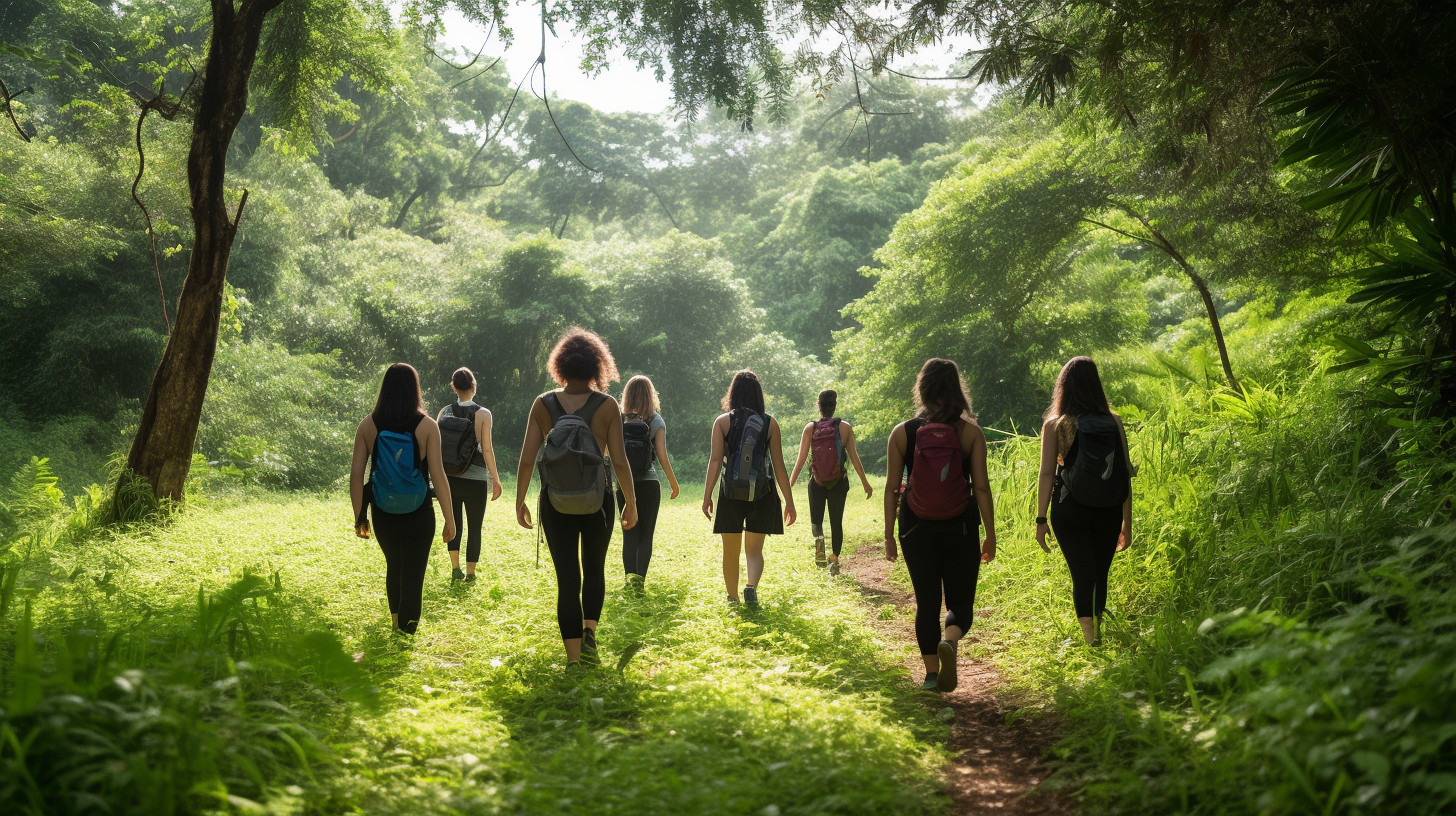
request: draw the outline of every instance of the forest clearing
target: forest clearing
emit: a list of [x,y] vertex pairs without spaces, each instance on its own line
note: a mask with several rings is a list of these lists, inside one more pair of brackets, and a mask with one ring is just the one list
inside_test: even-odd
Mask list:
[[1435,0],[877,2],[382,0],[0,0],[0,814],[235,814],[1435,814],[1456,806],[1456,6]]

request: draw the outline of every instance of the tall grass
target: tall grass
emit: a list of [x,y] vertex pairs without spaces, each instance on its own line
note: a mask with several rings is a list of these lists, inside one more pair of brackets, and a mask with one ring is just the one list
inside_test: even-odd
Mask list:
[[[1065,565],[1057,555],[1043,556],[1030,539],[1039,440],[1019,437],[997,445],[992,465],[1003,523],[1014,533],[1003,547],[1004,566],[983,578],[983,599],[998,610],[980,647],[1026,688],[1047,692],[1068,718],[1068,734],[1058,748],[1064,784],[1076,786],[1090,812],[1287,813],[1435,812],[1453,801],[1451,751],[1441,748],[1456,732],[1449,696],[1452,615],[1456,599],[1442,556],[1449,557],[1453,532],[1426,528],[1451,516],[1452,433],[1445,424],[1387,414],[1349,399],[1338,380],[1320,377],[1292,385],[1246,385],[1243,395],[1173,379],[1139,384],[1152,409],[1127,411],[1137,475],[1133,547],[1114,562],[1105,647],[1089,651],[1078,638]],[[1413,750],[1418,719],[1434,739]],[[1418,609],[1420,614],[1391,615],[1389,609]],[[1428,567],[1400,580],[1413,563]]]

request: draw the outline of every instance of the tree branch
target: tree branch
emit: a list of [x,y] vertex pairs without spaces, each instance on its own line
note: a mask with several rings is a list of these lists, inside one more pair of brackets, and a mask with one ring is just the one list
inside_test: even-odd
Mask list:
[[11,101],[13,98],[3,80],[0,80],[0,95],[3,95],[3,102],[6,113],[13,124],[17,132],[25,142],[30,142],[31,138],[24,130],[18,121],[11,105]]

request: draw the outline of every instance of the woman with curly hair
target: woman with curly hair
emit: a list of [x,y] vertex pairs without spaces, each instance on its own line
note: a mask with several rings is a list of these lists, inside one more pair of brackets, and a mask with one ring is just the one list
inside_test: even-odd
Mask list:
[[[757,589],[764,567],[763,547],[767,534],[783,534],[784,527],[793,525],[797,515],[782,453],[781,434],[777,421],[766,413],[762,386],[756,374],[749,370],[737,371],[721,404],[723,412],[713,424],[710,440],[710,455],[702,507],[705,516],[714,520],[713,531],[722,537],[724,579],[730,603],[738,603],[739,549],[745,550],[748,575],[742,598],[750,607],[758,605]],[[713,491],[726,468],[714,517]],[[781,510],[779,490],[784,496]]]
[[[605,342],[596,333],[573,327],[558,341],[548,357],[548,371],[560,387],[539,396],[531,406],[518,469],[516,507],[519,525],[532,530],[532,517],[526,502],[532,473],[541,453],[543,462],[543,471],[538,513],[558,580],[557,616],[569,666],[597,660],[596,632],[605,596],[605,564],[615,512],[604,456],[609,457],[623,494],[622,527],[630,530],[637,521],[636,495],[623,444],[623,426],[618,403],[604,389],[619,377],[615,362]],[[569,493],[564,485],[550,483],[547,468],[556,473],[558,462],[568,462],[584,476],[575,487],[587,488]]]
[[[986,439],[974,416],[964,380],[953,360],[934,358],[925,362],[917,377],[913,394],[915,416],[893,428],[889,441],[884,520],[886,559],[893,561],[897,555],[895,534],[898,509],[899,545],[903,549],[916,600],[916,636],[926,670],[924,689],[948,692],[957,687],[957,644],[971,625],[980,564],[995,559],[996,541],[992,496],[988,479]],[[908,489],[901,495],[902,470],[908,478]],[[939,616],[943,598],[947,611],[943,627]],[[979,543],[980,524],[985,523],[985,543]]]

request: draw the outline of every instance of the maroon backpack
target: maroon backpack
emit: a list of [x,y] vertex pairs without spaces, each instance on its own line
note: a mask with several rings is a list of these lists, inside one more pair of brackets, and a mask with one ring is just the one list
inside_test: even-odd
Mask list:
[[836,417],[815,421],[811,438],[811,475],[815,482],[826,487],[834,484],[845,474],[844,466],[846,450],[842,442],[839,429],[841,420]]
[[950,425],[922,420],[913,420],[906,424],[908,463],[910,471],[907,501],[914,515],[923,520],[947,520],[960,517],[968,508],[970,497],[969,485],[964,468],[959,436],[955,428]]

